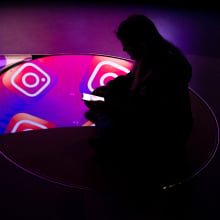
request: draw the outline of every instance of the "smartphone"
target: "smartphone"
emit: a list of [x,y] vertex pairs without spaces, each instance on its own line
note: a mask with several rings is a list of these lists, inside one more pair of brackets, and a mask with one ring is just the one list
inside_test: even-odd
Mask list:
[[83,93],[82,100],[89,101],[105,101],[104,97],[94,95],[86,93]]

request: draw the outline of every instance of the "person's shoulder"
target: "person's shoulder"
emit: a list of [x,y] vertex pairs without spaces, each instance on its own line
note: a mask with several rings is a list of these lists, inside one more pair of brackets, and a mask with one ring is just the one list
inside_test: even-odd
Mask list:
[[179,53],[178,54],[176,53],[170,52],[165,56],[165,60],[164,60],[166,63],[175,67],[184,67],[189,69],[189,70],[191,69],[191,65],[187,59],[183,54]]
[[155,68],[159,68],[158,74],[163,78],[165,77],[167,80],[171,81],[175,81],[189,82],[191,78],[192,74],[192,69],[191,65],[187,59],[186,58],[186,57],[180,54],[171,53],[167,53],[160,62],[160,64]]

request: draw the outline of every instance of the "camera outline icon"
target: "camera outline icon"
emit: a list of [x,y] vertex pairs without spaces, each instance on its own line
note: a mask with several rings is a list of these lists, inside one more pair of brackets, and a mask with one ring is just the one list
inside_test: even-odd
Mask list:
[[[89,78],[87,85],[88,88],[91,92],[94,91],[94,87],[93,89],[92,84],[96,76],[100,70],[104,65],[109,65],[115,67],[115,68],[120,70],[126,73],[126,74],[130,72],[130,70],[125,67],[118,64],[112,61],[104,60],[106,61],[102,61],[97,64],[90,77]],[[111,72],[108,72],[104,73],[101,77],[99,81],[101,86],[105,85],[104,84],[104,80],[108,77],[110,76],[115,78],[119,75],[116,73]]]
[[11,133],[22,132],[31,130],[46,129],[50,128],[54,128],[56,127],[55,124],[52,123],[46,120],[30,114],[26,113],[18,113],[14,115],[9,122],[5,131],[5,133]]
[[[41,93],[50,85],[51,79],[49,75],[43,70],[35,64],[33,63],[25,63],[13,74],[10,81],[12,86],[25,95],[29,97],[35,97],[39,95]],[[15,81],[17,76],[18,78],[19,74],[21,74],[24,69],[28,67],[33,67],[31,68],[35,69],[45,77],[39,77],[34,71],[25,73],[24,74],[21,79],[22,83],[24,84],[21,84],[27,87],[25,88],[33,88],[39,85],[40,81],[44,83],[45,81],[45,84],[44,84],[36,91],[32,93],[28,91],[23,88],[18,84]],[[30,76],[34,77],[36,81],[34,84],[30,84],[26,82],[26,78],[29,76]]]
[[[49,128],[39,123],[26,119],[27,120],[21,120],[16,123],[11,131],[11,133],[15,133],[18,129],[20,125],[24,124],[28,124],[38,127],[40,129],[47,129]],[[35,130],[33,129],[30,128],[26,129],[22,130],[22,131]]]

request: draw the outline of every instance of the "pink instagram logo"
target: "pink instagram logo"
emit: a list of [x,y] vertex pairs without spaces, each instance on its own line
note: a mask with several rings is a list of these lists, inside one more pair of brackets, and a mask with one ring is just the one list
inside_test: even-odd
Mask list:
[[80,91],[82,92],[89,93],[93,91],[95,89],[100,86],[106,85],[107,82],[119,76],[120,75],[125,75],[130,72],[133,63],[122,59],[106,57],[101,57],[97,56],[95,57],[94,57],[88,68],[86,73],[84,75],[82,80],[80,84]]
[[[93,71],[88,81],[88,88],[91,92],[96,88],[97,84],[101,86],[105,85],[108,80],[115,78],[119,75],[124,74],[126,74],[131,71],[125,67],[120,65],[120,64],[110,61],[106,60],[107,61],[103,61],[98,64]],[[99,82],[95,82],[96,79]]]
[[5,133],[13,133],[18,132],[31,130],[42,129],[54,128],[55,126],[54,124],[45,120],[29,114],[23,113],[18,113],[12,117],[5,131]]
[[49,91],[52,85],[53,87],[54,81],[52,84],[52,76],[54,79],[54,74],[39,62],[35,61],[36,62],[29,62],[24,64],[18,68],[15,72],[10,70],[4,75],[3,80],[4,85],[11,90],[23,96],[30,98],[34,98],[34,99],[42,97],[45,93]]

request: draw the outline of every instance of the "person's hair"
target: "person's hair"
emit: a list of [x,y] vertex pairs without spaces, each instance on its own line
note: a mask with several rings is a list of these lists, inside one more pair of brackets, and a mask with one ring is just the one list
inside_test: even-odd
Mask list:
[[121,22],[116,33],[117,38],[122,41],[127,41],[125,40],[134,41],[142,41],[148,44],[148,45],[152,50],[153,51],[157,53],[158,52],[169,51],[174,53],[181,54],[181,51],[177,48],[171,43],[164,38],[162,36],[157,29],[155,25],[149,18],[144,15],[136,14],[130,16],[125,20]]

